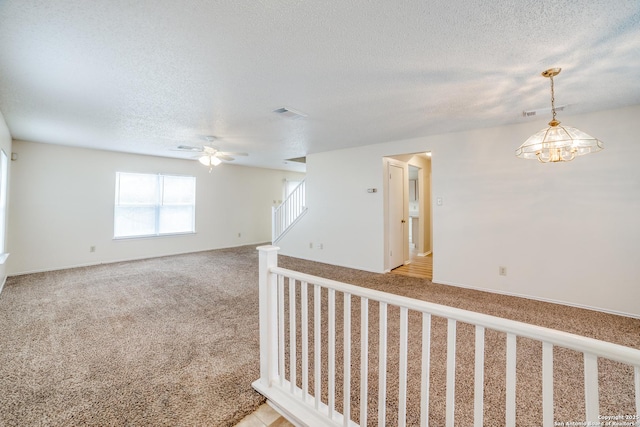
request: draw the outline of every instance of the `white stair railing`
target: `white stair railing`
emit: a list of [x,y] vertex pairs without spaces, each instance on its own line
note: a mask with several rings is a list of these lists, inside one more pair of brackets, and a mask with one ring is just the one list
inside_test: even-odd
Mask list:
[[[367,402],[377,396],[368,396],[368,380],[372,376],[369,349],[369,338],[375,341],[377,331],[378,382],[377,405],[378,426],[384,426],[390,398],[387,393],[387,366],[393,354],[393,363],[399,367],[397,395],[391,396],[397,411],[397,425],[405,427],[407,416],[407,378],[408,316],[421,315],[422,333],[412,337],[410,343],[421,340],[420,350],[408,360],[420,366],[420,426],[428,426],[430,396],[444,396],[446,404],[444,414],[437,414],[446,426],[454,426],[456,387],[456,333],[459,322],[475,327],[475,336],[466,345],[475,347],[473,383],[473,426],[482,426],[484,421],[484,387],[485,351],[485,331],[500,331],[506,335],[505,384],[504,420],[499,423],[508,426],[516,426],[516,337],[541,342],[541,366],[542,410],[537,424],[546,427],[564,425],[565,420],[554,421],[554,347],[567,348],[582,353],[583,367],[576,382],[584,385],[584,418],[570,425],[604,426],[608,422],[626,422],[635,427],[640,419],[640,350],[533,325],[440,305],[334,281],[278,267],[276,246],[258,247],[260,254],[259,292],[260,304],[260,377],[252,385],[290,420],[300,425],[319,426],[366,426],[368,418]],[[612,360],[628,366],[627,398],[634,392],[635,412],[601,415],[599,405],[598,358]],[[432,318],[446,318],[446,390],[430,390]],[[399,332],[392,335],[399,341],[399,349],[388,347],[389,311],[399,312]],[[370,302],[379,306],[379,326],[369,323]],[[352,342],[352,319],[360,323],[359,341]],[[336,402],[336,374],[341,371],[341,404]],[[343,353],[336,354],[336,325],[343,340]],[[359,370],[351,369],[352,355],[360,348]],[[342,320],[336,323],[336,301],[343,311]],[[359,409],[358,423],[352,419],[351,412]],[[351,389],[354,385],[359,388],[358,394],[352,395]],[[524,402],[524,406],[540,404],[536,402]],[[335,367],[339,357],[342,366]]]
[[286,233],[302,216],[307,211],[306,204],[305,182],[303,179],[291,192],[279,206],[272,208],[272,243],[275,243],[283,237]]

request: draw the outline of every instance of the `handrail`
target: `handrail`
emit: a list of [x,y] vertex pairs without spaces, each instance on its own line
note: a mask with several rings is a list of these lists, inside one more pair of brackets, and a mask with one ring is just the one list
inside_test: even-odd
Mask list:
[[305,191],[306,187],[305,180],[302,180],[290,193],[279,206],[272,208],[272,243],[276,243],[301,217],[306,211],[306,195]]
[[379,301],[421,312],[448,318],[467,323],[524,337],[547,342],[584,353],[592,353],[602,357],[628,364],[640,366],[640,350],[591,338],[521,322],[433,303],[344,283],[299,272],[280,267],[272,267],[268,270],[274,274],[285,276],[304,282],[316,284],[327,288],[357,296]]
[[[305,180],[303,179],[297,184],[285,198],[281,204],[280,206],[287,204],[287,202],[295,198],[296,193],[300,191],[304,191],[305,189]],[[304,200],[301,201],[304,202]]]
[[[429,421],[430,384],[431,316],[446,319],[446,384],[439,386],[440,398],[445,400],[444,411],[435,415],[446,419],[444,425],[451,427],[455,426],[457,321],[475,327],[475,338],[463,345],[474,347],[473,426],[478,427],[484,425],[484,400],[485,328],[506,334],[504,425],[515,427],[517,419],[517,377],[518,337],[527,338],[542,344],[541,366],[542,394],[541,424],[545,427],[555,426],[554,383],[554,346],[581,352],[583,359],[584,408],[584,425],[600,425],[600,412],[598,358],[605,358],[631,367],[636,413],[628,415],[640,420],[640,350],[574,334],[362,287],[279,267],[277,261],[277,246],[263,246],[258,248],[260,252],[259,278],[260,354],[260,377],[252,386],[290,419],[302,425],[351,427],[359,425],[351,418],[352,348],[360,347],[360,415],[360,425],[367,425],[369,359],[369,301],[377,303],[379,311],[377,333],[378,382],[377,415],[379,425],[383,425],[388,410],[387,371],[391,358],[398,367],[397,408],[398,425],[403,427],[407,425],[408,385],[408,343],[412,343],[413,352],[420,343],[422,348],[411,355],[420,365],[420,426],[426,426]],[[388,351],[389,306],[399,308],[399,331],[394,332],[399,345],[397,353]],[[352,342],[352,299],[359,299],[360,325],[360,343]],[[409,334],[409,311],[422,317],[421,339],[415,332]],[[342,367],[337,366],[336,330],[342,326]],[[342,414],[337,410],[336,393],[336,379],[342,374]],[[340,293],[343,299],[342,309],[338,311],[336,301]],[[324,398],[320,386],[324,380],[326,386]],[[296,376],[299,365],[302,378]],[[314,338],[310,343],[310,330]],[[315,385],[310,389],[311,379]],[[313,317],[309,312],[313,306]]]

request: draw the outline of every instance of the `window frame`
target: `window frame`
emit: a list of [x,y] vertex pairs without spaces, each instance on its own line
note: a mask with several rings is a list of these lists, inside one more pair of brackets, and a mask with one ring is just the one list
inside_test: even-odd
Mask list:
[[[140,239],[196,234],[196,198],[197,180],[195,176],[189,175],[162,173],[123,172],[116,172],[114,206],[113,229],[113,240]],[[155,177],[155,203],[151,204],[121,204],[119,200],[120,192],[120,179],[121,175],[138,175],[150,177]],[[128,207],[153,208],[153,226],[154,232],[146,234],[116,235],[116,224],[118,207]],[[187,206],[191,207],[191,231],[167,232],[160,232],[162,207]],[[165,195],[164,188],[164,177],[184,178],[188,178],[192,180],[193,184],[193,204],[164,204]]]
[[9,167],[9,157],[3,149],[0,149],[0,264],[4,264],[9,254],[5,252],[6,248],[7,229],[8,193]]

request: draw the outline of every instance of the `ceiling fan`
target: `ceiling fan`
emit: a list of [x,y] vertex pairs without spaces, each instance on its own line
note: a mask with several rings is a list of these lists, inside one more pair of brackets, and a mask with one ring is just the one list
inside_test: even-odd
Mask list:
[[179,145],[173,150],[186,152],[197,153],[199,154],[193,158],[197,158],[200,163],[210,168],[209,171],[211,172],[212,168],[222,163],[222,161],[232,161],[236,159],[232,156],[247,156],[247,153],[229,152],[220,151],[219,149],[209,145],[204,145],[200,147],[185,145]]

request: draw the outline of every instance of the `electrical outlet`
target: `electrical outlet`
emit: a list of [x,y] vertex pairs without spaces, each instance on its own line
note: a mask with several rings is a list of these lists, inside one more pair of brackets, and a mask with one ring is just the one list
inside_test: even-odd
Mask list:
[[236,235],[240,238],[241,237],[241,233],[240,232]]
[[96,251],[96,246],[90,246],[89,251],[90,252],[92,253]]
[[508,275],[507,274],[507,268],[503,266],[500,266],[499,269],[499,275],[504,276]]
[[309,244],[309,248],[312,249],[313,249],[313,244],[311,241]]
[[318,246],[319,249],[323,249],[323,243],[319,243]]

